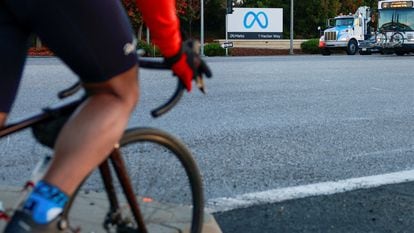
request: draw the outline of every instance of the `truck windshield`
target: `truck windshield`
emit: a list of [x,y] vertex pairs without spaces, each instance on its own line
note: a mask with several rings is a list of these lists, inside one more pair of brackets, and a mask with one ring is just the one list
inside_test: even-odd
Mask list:
[[385,10],[380,10],[379,15],[379,30],[392,31],[408,31],[413,30],[414,24],[414,9],[398,9],[396,10],[392,9],[389,9]]
[[352,26],[354,21],[354,19],[352,18],[338,18],[336,19],[335,20],[335,26]]

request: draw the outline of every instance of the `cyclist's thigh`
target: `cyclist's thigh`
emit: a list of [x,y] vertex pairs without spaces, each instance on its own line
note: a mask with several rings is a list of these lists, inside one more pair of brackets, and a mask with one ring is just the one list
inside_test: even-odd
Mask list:
[[12,103],[15,97],[17,89],[21,76],[26,56],[28,33],[17,21],[14,16],[5,5],[4,2],[0,1],[0,112],[9,112]]
[[135,44],[132,28],[119,0],[26,0],[31,2],[32,11],[33,29],[47,45],[79,75],[83,82],[89,83],[102,82],[128,70],[137,63]]

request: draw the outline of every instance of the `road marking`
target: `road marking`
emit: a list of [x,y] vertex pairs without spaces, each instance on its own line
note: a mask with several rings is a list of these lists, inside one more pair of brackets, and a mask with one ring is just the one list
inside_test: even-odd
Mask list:
[[384,91],[384,89],[373,87],[371,87],[371,89],[379,91]]
[[400,148],[388,150],[375,151],[366,153],[363,153],[351,155],[350,159],[351,158],[363,157],[368,156],[382,155],[386,154],[388,155],[399,154],[414,151],[414,147],[408,147],[406,148]]
[[312,196],[327,195],[362,189],[366,189],[373,188],[385,185],[402,183],[414,181],[414,170],[403,171],[379,175],[354,178],[332,182],[325,182],[299,186],[290,187],[259,192],[254,192],[227,198],[218,198],[207,200],[207,206],[210,213],[227,211],[240,208],[244,208],[267,203],[275,203],[295,199],[303,198]]

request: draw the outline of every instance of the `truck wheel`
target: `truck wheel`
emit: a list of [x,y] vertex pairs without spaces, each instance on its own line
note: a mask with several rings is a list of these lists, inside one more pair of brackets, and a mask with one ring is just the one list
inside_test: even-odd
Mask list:
[[358,50],[358,45],[356,41],[354,40],[350,40],[348,44],[347,49],[346,51],[348,55],[355,55],[359,49]]

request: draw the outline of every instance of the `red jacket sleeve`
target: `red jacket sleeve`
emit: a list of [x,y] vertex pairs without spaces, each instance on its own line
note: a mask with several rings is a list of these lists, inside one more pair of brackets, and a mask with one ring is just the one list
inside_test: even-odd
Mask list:
[[155,45],[159,47],[162,54],[166,57],[170,57],[176,55],[181,48],[182,40],[179,27],[180,27],[179,20],[177,16],[176,9],[176,0],[136,0],[137,5],[141,12],[143,16],[144,21],[149,28],[151,33],[151,38]]

